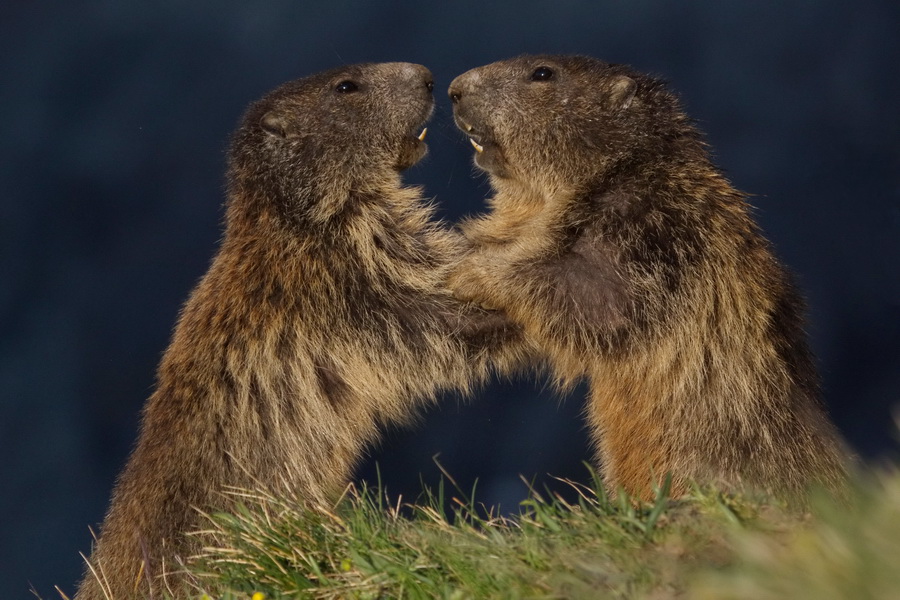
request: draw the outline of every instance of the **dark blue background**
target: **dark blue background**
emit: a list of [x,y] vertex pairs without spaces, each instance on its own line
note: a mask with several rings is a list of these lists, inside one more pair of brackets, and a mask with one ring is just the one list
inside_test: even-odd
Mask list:
[[[474,66],[526,52],[582,52],[668,77],[713,144],[720,164],[738,187],[753,194],[760,222],[799,278],[810,303],[810,331],[822,368],[830,411],[851,443],[870,461],[896,453],[891,412],[900,394],[900,2],[591,1],[301,2],[206,1],[25,3],[8,0],[0,10],[0,384],[3,493],[0,497],[0,597],[26,599],[29,581],[48,599],[55,583],[70,593],[82,567],[77,552],[89,549],[88,525],[102,520],[112,483],[135,437],[136,422],[181,303],[207,266],[221,232],[224,155],[228,135],[247,104],[280,82],[344,63],[397,60],[425,63],[435,73],[438,110],[429,132],[430,157],[406,176],[437,198],[449,220],[480,208],[488,189],[470,167],[471,148],[453,127],[444,90],[454,76]],[[496,384],[467,404],[450,397],[414,430],[393,432],[374,454],[390,491],[414,495],[420,474],[431,483],[439,476],[430,456],[440,451],[442,464],[467,488],[479,477],[480,499],[512,509],[526,492],[517,475],[554,474],[585,478],[580,461],[590,457],[581,423],[582,390],[561,404],[538,380]]]

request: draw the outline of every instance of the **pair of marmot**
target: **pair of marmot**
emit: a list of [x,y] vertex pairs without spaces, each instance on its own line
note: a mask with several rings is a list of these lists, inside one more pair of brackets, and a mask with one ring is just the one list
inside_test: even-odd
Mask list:
[[[156,588],[192,548],[183,533],[197,526],[197,509],[222,508],[225,486],[264,487],[320,503],[333,500],[350,478],[354,464],[384,424],[406,421],[441,388],[470,389],[494,370],[505,372],[546,359],[562,383],[587,376],[592,384],[588,413],[606,483],[642,498],[669,471],[679,494],[689,479],[760,486],[795,494],[815,481],[836,487],[845,473],[838,437],[818,403],[815,371],[802,329],[800,300],[751,219],[745,201],[710,163],[700,136],[659,81],[589,58],[540,56],[495,63],[463,74],[450,87],[457,124],[469,135],[495,190],[490,215],[463,224],[464,237],[436,224],[418,189],[403,187],[398,173],[425,155],[423,126],[432,112],[432,77],[425,67],[402,63],[355,65],[284,84],[249,108],[231,143],[226,233],[218,255],[185,306],[158,373],[158,386],[145,407],[139,441],[118,483],[91,562],[98,576],[87,575],[76,597],[81,600],[133,598]],[[166,583],[182,585],[175,574]]]

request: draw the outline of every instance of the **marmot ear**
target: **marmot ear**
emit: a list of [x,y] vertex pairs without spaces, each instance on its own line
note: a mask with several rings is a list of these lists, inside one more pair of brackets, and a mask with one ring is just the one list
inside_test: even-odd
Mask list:
[[609,97],[608,101],[610,109],[615,111],[627,109],[631,104],[634,98],[637,86],[635,81],[630,77],[623,75],[619,75],[614,78],[611,84]]
[[271,135],[283,138],[288,137],[288,120],[274,111],[268,111],[260,120],[260,125],[262,129]]

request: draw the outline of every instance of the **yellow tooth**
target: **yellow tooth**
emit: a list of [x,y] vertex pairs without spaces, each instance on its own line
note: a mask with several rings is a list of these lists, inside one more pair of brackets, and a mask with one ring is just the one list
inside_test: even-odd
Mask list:
[[427,126],[425,129],[424,127],[422,131],[420,134],[417,138],[418,140],[423,141],[425,139],[427,131]]
[[469,138],[470,142],[477,152],[481,153],[485,149],[480,145],[471,138]]
[[469,132],[473,131],[473,126],[466,124],[466,131]]

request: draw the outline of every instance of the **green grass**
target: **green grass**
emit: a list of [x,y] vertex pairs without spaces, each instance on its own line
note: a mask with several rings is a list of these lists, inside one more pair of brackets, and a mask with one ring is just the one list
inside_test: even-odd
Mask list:
[[709,489],[697,489],[686,499],[670,500],[664,485],[654,502],[635,505],[626,498],[610,499],[596,480],[590,487],[571,482],[577,502],[534,492],[514,518],[501,517],[457,489],[451,494],[443,483],[412,504],[396,503],[371,488],[349,493],[335,509],[311,508],[298,501],[236,491],[241,507],[233,514],[209,515],[209,529],[200,534],[207,548],[189,565],[203,591],[212,598],[248,598],[254,593],[263,593],[267,600],[278,598],[652,598],[845,598],[900,599],[900,475],[887,473],[859,481],[848,505],[814,497],[812,514],[798,514],[769,499],[731,496]]

